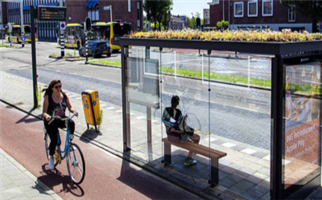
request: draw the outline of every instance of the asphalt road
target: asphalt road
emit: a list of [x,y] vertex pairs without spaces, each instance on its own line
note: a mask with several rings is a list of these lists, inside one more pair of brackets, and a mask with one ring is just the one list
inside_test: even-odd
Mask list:
[[[72,184],[67,172],[65,160],[53,170],[48,170],[48,162],[45,156],[44,142],[43,137],[43,123],[37,119],[29,116],[25,114],[0,103],[0,130],[1,134],[0,147],[11,156],[24,166],[29,171],[61,197],[64,199],[156,199],[198,199],[198,197],[185,191],[180,188],[157,177],[141,169],[90,144],[79,140],[78,138],[74,138],[73,142],[79,145],[84,155],[86,166],[86,175],[83,183],[79,186]],[[65,134],[61,132],[61,138]]]

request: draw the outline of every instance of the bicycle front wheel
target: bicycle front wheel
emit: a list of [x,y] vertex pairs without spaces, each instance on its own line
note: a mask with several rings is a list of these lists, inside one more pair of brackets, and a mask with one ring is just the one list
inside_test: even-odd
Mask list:
[[85,161],[82,153],[77,144],[72,143],[69,145],[68,152],[68,156],[66,161],[67,163],[67,167],[69,175],[74,183],[76,184],[80,184],[83,182],[85,175]]

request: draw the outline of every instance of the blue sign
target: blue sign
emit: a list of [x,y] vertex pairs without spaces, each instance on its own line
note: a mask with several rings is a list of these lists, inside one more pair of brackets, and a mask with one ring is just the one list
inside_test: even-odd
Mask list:
[[181,16],[182,21],[184,21],[184,16]]
[[21,36],[21,40],[24,41],[25,41],[25,37],[23,36]]
[[64,30],[66,26],[65,22],[60,22],[60,26],[62,30],[63,29]]

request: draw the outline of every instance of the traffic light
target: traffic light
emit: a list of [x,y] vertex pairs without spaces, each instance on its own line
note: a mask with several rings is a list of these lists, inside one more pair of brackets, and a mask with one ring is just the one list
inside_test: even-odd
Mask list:
[[199,29],[200,29],[201,22],[199,17],[197,18],[196,19],[196,28]]
[[87,17],[85,20],[85,30],[89,32],[90,30],[91,32],[91,22],[90,18]]

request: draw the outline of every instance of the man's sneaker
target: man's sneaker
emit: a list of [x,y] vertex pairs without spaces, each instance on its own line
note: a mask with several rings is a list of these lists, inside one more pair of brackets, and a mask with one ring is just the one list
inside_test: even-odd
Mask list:
[[185,159],[184,165],[186,166],[190,166],[198,164],[197,163],[197,161],[191,158],[192,159],[186,160]]
[[49,165],[48,163],[49,169],[53,170],[54,168],[54,159],[53,158],[49,158]]

